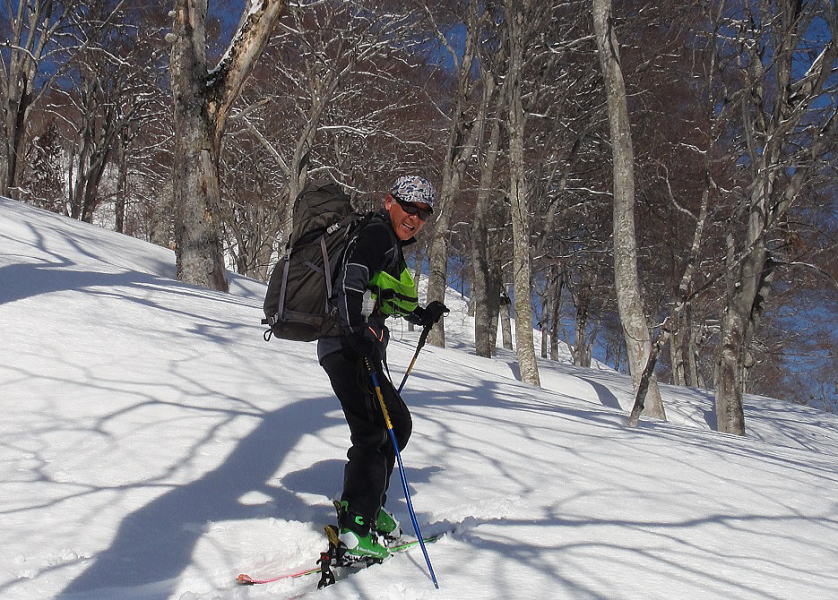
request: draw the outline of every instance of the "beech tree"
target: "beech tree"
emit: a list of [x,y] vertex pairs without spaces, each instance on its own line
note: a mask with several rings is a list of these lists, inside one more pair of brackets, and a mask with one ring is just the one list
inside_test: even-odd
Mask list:
[[[835,101],[825,103],[818,100],[835,96],[834,67],[838,51],[838,10],[834,2],[795,0],[749,0],[730,7],[723,2],[711,15],[712,34],[710,39],[715,48],[718,68],[726,70],[725,85],[718,88],[712,100],[729,128],[741,134],[740,152],[732,157],[740,167],[741,192],[735,195],[725,262],[727,281],[715,375],[716,418],[718,431],[744,435],[745,427],[742,399],[746,370],[753,361],[751,348],[772,284],[778,246],[772,239],[782,227],[788,211],[804,198],[802,193],[838,137]],[[823,35],[812,35],[813,24],[825,31]]]
[[[651,351],[651,338],[645,314],[638,275],[634,207],[634,158],[625,88],[620,62],[618,41],[614,32],[611,14],[611,0],[592,0],[594,30],[596,35],[598,55],[604,79],[608,110],[613,163],[613,233],[615,286],[620,317],[629,359],[630,370],[635,387],[639,387],[642,375]],[[653,377],[649,383],[645,413],[656,418],[665,419],[665,413],[656,381]]]
[[[430,245],[427,301],[444,301],[445,291],[448,280],[448,273],[450,222],[455,200],[460,188],[466,168],[471,161],[484,124],[488,99],[484,93],[481,101],[475,102],[477,83],[472,72],[482,31],[482,26],[488,13],[484,12],[478,0],[469,0],[455,4],[454,10],[462,11],[466,35],[462,52],[452,46],[437,24],[431,9],[425,8],[442,46],[447,52],[454,65],[453,70],[456,83],[452,97],[447,99],[450,105],[448,113],[447,143],[441,169],[441,181],[438,187],[438,199]],[[442,321],[431,330],[428,340],[431,344],[445,347],[445,329]],[[474,104],[479,107],[475,113],[468,108]]]
[[499,311],[507,306],[501,306],[502,278],[502,257],[499,249],[503,247],[500,242],[502,225],[507,219],[507,211],[496,185],[496,167],[501,150],[501,125],[504,120],[508,98],[507,87],[508,78],[502,76],[506,68],[505,61],[508,54],[508,44],[499,39],[496,43],[497,52],[481,56],[480,66],[484,103],[494,96],[493,108],[487,110],[488,136],[485,129],[477,143],[479,170],[479,179],[471,230],[472,299],[474,304],[475,342],[476,353],[480,356],[493,356],[496,343]]
[[239,25],[224,55],[213,68],[208,65],[206,35],[207,0],[176,0],[172,15],[174,19],[170,65],[171,81],[174,102],[175,148],[173,169],[177,276],[181,281],[224,291],[228,288],[225,268],[220,217],[220,193],[219,170],[222,140],[231,109],[267,42],[269,36],[285,5],[285,0],[248,0],[243,10]]
[[530,240],[530,209],[531,201],[525,169],[524,142],[527,118],[524,101],[524,84],[525,50],[530,35],[539,24],[544,15],[543,8],[536,0],[523,1],[507,0],[505,3],[509,25],[509,68],[506,75],[510,80],[508,90],[509,166],[509,193],[513,238],[513,273],[515,318],[515,346],[522,381],[535,385],[541,385],[533,340],[532,305],[532,262]]

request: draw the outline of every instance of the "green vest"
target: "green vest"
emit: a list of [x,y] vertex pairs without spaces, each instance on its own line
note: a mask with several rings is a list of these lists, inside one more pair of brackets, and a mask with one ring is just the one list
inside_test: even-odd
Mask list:
[[389,316],[403,316],[412,312],[417,308],[418,304],[414,280],[406,265],[403,263],[399,278],[395,278],[383,270],[374,275],[368,286],[378,304],[379,310],[382,314]]

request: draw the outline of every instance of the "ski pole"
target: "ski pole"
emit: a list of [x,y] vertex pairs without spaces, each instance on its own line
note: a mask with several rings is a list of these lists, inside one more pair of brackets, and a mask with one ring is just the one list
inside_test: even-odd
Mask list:
[[395,452],[398,463],[401,481],[412,525],[427,564],[430,576],[436,589],[440,588],[429,557],[419,525],[413,507],[405,471],[390,417],[384,399],[377,373],[371,366],[367,359],[366,365],[371,377],[372,382],[385,422],[386,427]]
[[416,362],[421,349],[425,344],[429,333],[433,325],[432,324],[425,327],[420,335],[416,350],[408,367],[397,391],[400,394],[404,386],[406,381]]

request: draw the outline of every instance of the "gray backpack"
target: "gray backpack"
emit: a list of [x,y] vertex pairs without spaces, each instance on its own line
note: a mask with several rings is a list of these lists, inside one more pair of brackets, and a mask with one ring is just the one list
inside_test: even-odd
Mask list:
[[353,210],[349,196],[335,182],[316,182],[308,185],[297,197],[293,209],[293,228],[284,254],[275,266],[270,278],[263,307],[265,316],[262,322],[270,327],[263,336],[267,342],[274,335],[283,339],[302,341],[312,341],[324,336],[340,334],[335,311],[330,302],[334,280],[350,237],[372,214],[362,215]]

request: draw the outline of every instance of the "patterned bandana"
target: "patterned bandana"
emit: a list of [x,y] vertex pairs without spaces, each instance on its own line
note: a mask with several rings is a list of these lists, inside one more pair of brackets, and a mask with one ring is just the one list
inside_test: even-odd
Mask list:
[[433,213],[433,206],[436,197],[434,189],[430,182],[425,178],[418,176],[402,176],[398,178],[390,189],[390,193],[397,201],[411,203],[426,203],[430,208],[430,212]]

